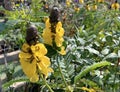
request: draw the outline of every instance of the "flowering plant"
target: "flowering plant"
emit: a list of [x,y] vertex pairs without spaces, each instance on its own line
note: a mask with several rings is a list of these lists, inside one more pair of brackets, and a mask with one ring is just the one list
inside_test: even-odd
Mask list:
[[46,27],[43,31],[42,37],[43,36],[44,43],[53,47],[53,49],[54,49],[59,53],[62,55],[65,55],[66,54],[65,47],[63,45],[64,39],[63,38],[64,34],[64,30],[62,26],[62,23],[58,20],[59,16],[59,12],[57,7],[53,7],[53,8],[51,12],[50,16],[46,21],[45,26],[46,24]]
[[22,50],[19,55],[21,65],[24,72],[29,78],[31,82],[37,82],[39,79],[39,71],[44,75],[46,76],[44,77],[47,77],[49,72],[53,72],[52,68],[48,67],[50,66],[50,59],[44,55],[47,53],[47,50],[43,44],[39,43],[36,44],[31,46],[26,43],[24,43],[22,47]]
[[[47,84],[44,78],[43,77],[47,78],[49,72],[53,72],[53,70],[54,69],[50,68],[50,59],[46,56],[45,56],[47,52],[47,50],[44,45],[45,44],[43,44],[39,42],[38,41],[38,37],[39,39],[38,35],[37,30],[35,26],[32,26],[28,28],[26,32],[26,43],[23,44],[22,49],[19,55],[21,66],[23,70],[23,71],[27,76],[30,80],[31,82],[35,82],[39,81],[39,78],[42,77],[42,78],[45,82]],[[49,87],[48,88],[51,90]],[[47,86],[49,86],[48,84]]]

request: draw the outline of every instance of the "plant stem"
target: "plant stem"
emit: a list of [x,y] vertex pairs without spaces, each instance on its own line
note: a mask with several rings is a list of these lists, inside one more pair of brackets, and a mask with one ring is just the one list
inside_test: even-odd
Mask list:
[[58,57],[57,55],[57,60],[58,68],[62,78],[64,83],[67,88],[68,86],[68,85],[66,81],[65,82],[65,78],[62,72],[62,70],[60,66]]
[[40,75],[43,81],[50,91],[50,92],[54,92],[48,84],[45,79],[45,77],[44,79],[41,73]]

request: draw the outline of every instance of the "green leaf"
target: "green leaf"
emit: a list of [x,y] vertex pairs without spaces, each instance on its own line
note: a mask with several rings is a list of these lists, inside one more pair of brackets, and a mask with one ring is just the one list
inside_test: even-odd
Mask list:
[[17,20],[9,20],[6,22],[6,26],[11,27],[12,27],[21,22],[23,22],[23,20],[15,19]]
[[106,57],[105,56],[103,60],[110,58],[118,58],[118,55],[115,53],[112,53],[108,54]]
[[4,30],[5,30],[6,26],[5,23],[1,22],[0,23],[0,32]]
[[95,49],[88,46],[88,47],[85,48],[91,53],[95,53],[93,54],[99,55],[100,54],[99,51],[95,50]]
[[79,80],[85,84],[89,85],[91,87],[97,87],[97,84],[93,81],[88,79],[82,78],[84,79]]
[[52,56],[57,54],[57,52],[52,46],[45,44],[46,47],[48,52],[47,51],[47,56],[49,57],[53,57]]
[[29,82],[29,80],[24,77],[23,78],[13,79],[15,80],[10,80],[10,81],[3,84],[2,87],[4,89],[8,88],[8,86],[9,88],[11,84],[12,86],[12,84],[17,82],[21,82],[26,81],[24,82]]
[[111,39],[114,37],[110,36],[106,36],[106,41],[110,43],[110,42],[114,41]]
[[101,51],[101,52],[103,55],[107,55],[108,54],[110,50],[106,48]]
[[74,81],[75,84],[85,75],[92,70],[95,70],[97,68],[109,65],[112,63],[105,61],[101,61],[103,62],[99,62],[94,64],[90,66],[89,66],[77,75],[75,76]]

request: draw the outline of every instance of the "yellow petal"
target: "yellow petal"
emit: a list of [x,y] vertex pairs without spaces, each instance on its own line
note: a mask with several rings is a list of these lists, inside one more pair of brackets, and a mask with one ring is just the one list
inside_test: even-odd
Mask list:
[[49,21],[49,17],[46,21],[45,26],[46,28],[50,28],[51,25]]
[[48,72],[54,72],[54,70],[53,69],[49,67],[48,70]]
[[61,48],[61,51],[59,52],[61,55],[65,55],[66,54],[65,47],[63,45]]
[[90,90],[86,87],[82,87],[81,89],[85,91],[89,91]]
[[104,2],[104,0],[98,0],[99,4],[100,3]]
[[62,28],[57,29],[56,27],[56,34],[57,36],[62,37],[64,34],[64,29]]
[[40,57],[46,54],[47,53],[47,49],[45,47],[42,43],[37,43],[39,44],[33,45],[32,44],[31,49],[34,55]]
[[46,28],[46,29],[43,30],[43,32],[42,36],[45,44],[48,44],[52,46],[52,37],[51,30]]
[[56,34],[60,36],[60,37],[64,35],[64,29],[62,27],[62,23],[60,22],[58,22],[56,26]]
[[86,8],[89,12],[90,8],[90,7],[87,3]]
[[118,3],[113,3],[111,6],[112,9],[119,9],[120,7]]
[[97,10],[97,5],[93,5],[93,10]]
[[36,80],[38,80],[38,76],[36,72],[36,60],[34,59],[31,63],[29,62],[24,61],[24,59],[20,59],[21,66],[23,70],[23,71],[28,78],[33,81],[34,80],[38,81]]
[[118,3],[116,3],[115,7],[116,5],[116,9],[119,9],[120,7]]
[[42,57],[40,62],[38,63],[37,63],[39,70],[40,68],[41,74],[42,72],[45,76],[49,76],[48,75],[49,72],[53,72],[52,68],[48,67],[50,66],[50,59],[48,57],[44,56],[45,57]]
[[48,74],[48,70],[46,66],[45,66],[43,62],[38,62],[40,63],[37,63],[39,70],[40,68],[41,73],[43,73],[46,77]]
[[42,61],[46,67],[50,66],[51,63],[49,58],[45,56],[44,55],[41,59],[41,63]]
[[32,54],[23,52],[22,50],[19,54],[19,58],[31,58],[32,56]]
[[82,87],[81,89],[88,92],[96,92],[94,89],[85,87]]
[[80,4],[83,4],[84,2],[84,0],[79,0]]
[[66,1],[67,8],[68,7],[70,6],[70,1]]
[[48,19],[48,17],[45,17],[43,19],[45,23]]
[[62,27],[62,23],[60,22],[58,22],[56,26],[57,30],[58,29]]
[[62,37],[60,37],[56,36],[55,41],[56,45],[59,47],[61,47],[64,40]]
[[29,52],[30,48],[30,46],[26,43],[24,43],[22,47],[22,51],[27,52]]
[[30,76],[30,81],[33,82],[37,82],[39,79],[38,74],[36,72],[31,78]]

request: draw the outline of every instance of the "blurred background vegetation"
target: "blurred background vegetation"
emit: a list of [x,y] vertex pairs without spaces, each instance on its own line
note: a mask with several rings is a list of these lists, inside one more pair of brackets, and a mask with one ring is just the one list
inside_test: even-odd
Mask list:
[[[47,79],[48,83],[55,92],[120,92],[120,15],[119,11],[120,7],[117,9],[112,9],[111,6],[114,2],[114,0],[102,0],[105,2],[99,2],[100,0],[84,0],[84,3],[80,2],[83,0],[37,0],[25,1],[7,0],[11,3],[9,7],[6,5],[1,5],[4,3],[1,3],[0,12],[0,39],[1,43],[0,52],[1,56],[4,52],[2,49],[7,49],[5,53],[8,53],[13,51],[20,50],[22,45],[25,41],[25,31],[28,24],[36,25],[39,31],[40,37],[42,32],[45,27],[45,23],[44,19],[49,16],[49,13],[52,6],[56,5],[59,7],[61,16],[60,15],[60,19],[62,23],[65,30],[65,34],[64,38],[68,47],[66,48],[67,54],[64,56],[59,56],[51,57],[52,68],[54,69],[54,73]],[[39,88],[39,92],[47,92],[48,89],[43,85],[42,81],[35,84],[30,84],[29,80],[25,76],[22,71],[20,66],[19,61],[12,61],[6,65],[4,64],[0,65],[0,74],[1,80],[4,76],[6,80],[2,80],[2,87],[5,92],[24,92],[24,90],[28,90],[25,92],[35,92],[36,87]],[[25,82],[27,86],[23,86],[21,90],[12,88],[11,85],[17,82]],[[65,82],[63,82],[63,78],[61,77],[61,73],[64,76]],[[41,43],[43,38],[40,38]],[[66,81],[67,87],[65,84]],[[118,0],[119,4],[120,0]]]

